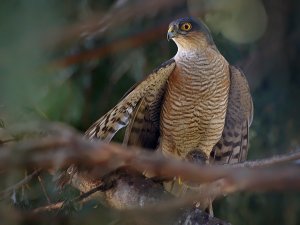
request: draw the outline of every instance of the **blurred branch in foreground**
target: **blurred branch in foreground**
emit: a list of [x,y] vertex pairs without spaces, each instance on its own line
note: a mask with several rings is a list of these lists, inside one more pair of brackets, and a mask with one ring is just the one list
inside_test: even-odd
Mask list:
[[[102,35],[109,30],[126,23],[135,19],[140,19],[152,15],[152,16],[160,11],[164,11],[168,8],[181,4],[185,2],[184,0],[154,0],[150,1],[137,1],[134,3],[126,3],[120,7],[115,4],[110,8],[108,12],[102,13],[95,13],[91,15],[83,20],[60,32],[54,32],[59,34],[54,40],[54,44],[61,44],[67,41],[74,39],[79,39],[83,37],[93,37]],[[51,41],[53,44],[53,39]]]
[[122,39],[103,46],[95,49],[73,55],[68,56],[55,62],[56,65],[63,67],[72,65],[81,62],[88,60],[95,59],[100,59],[110,54],[116,53],[129,48],[135,48],[141,46],[146,42],[157,39],[163,35],[166,32],[167,22],[165,22],[154,28],[145,31],[136,35],[125,38],[127,39]]
[[[101,170],[94,171],[93,176],[100,177],[122,166],[129,166],[140,172],[147,170],[151,171],[156,177],[172,177],[179,176],[185,179],[195,182],[211,182],[221,178],[227,179],[227,190],[234,188],[238,190],[250,190],[252,191],[294,189],[300,187],[299,167],[291,165],[287,167],[273,167],[277,164],[300,159],[300,152],[298,151],[289,154],[278,156],[272,158],[239,164],[222,166],[203,166],[193,165],[189,163],[174,160],[166,159],[159,155],[133,148],[128,149],[118,144],[109,144],[101,142],[91,142],[83,139],[81,135],[73,133],[69,130],[66,135],[52,136],[44,138],[27,141],[22,141],[18,143],[0,147],[0,169],[27,167],[36,167],[46,169],[53,168],[57,169],[74,163],[83,166],[90,167],[94,165],[101,166]],[[240,167],[237,171],[236,167]]]
[[[6,198],[14,191],[40,173],[40,169],[56,169],[65,168],[73,164],[78,164],[80,169],[88,172],[79,172],[71,178],[70,183],[84,193],[68,202],[63,201],[36,208],[33,212],[37,213],[61,209],[70,204],[82,203],[100,197],[113,208],[121,209],[128,215],[136,217],[155,212],[159,213],[182,208],[187,209],[196,201],[210,197],[214,199],[239,191],[274,191],[299,190],[300,186],[299,167],[288,162],[300,159],[300,152],[298,151],[265,159],[247,162],[233,165],[216,166],[201,166],[165,158],[157,154],[134,148],[126,148],[118,144],[98,142],[91,142],[82,138],[82,135],[60,125],[55,125],[49,136],[27,140],[5,145],[0,148],[0,170],[10,171],[27,168],[39,168],[23,180],[1,192],[1,198]],[[164,189],[159,180],[179,176],[184,179],[201,184],[193,189],[191,193],[181,198],[171,197]],[[197,218],[202,217],[211,222],[210,217],[196,207],[190,210],[186,219],[190,219],[193,213],[199,214]],[[150,171],[156,176],[152,179],[145,178],[142,174],[145,170]],[[182,211],[179,215],[184,215]]]
[[[86,38],[89,40],[96,39],[113,31],[114,28],[119,28],[130,22],[147,17],[152,16],[168,8],[170,9],[186,2],[182,0],[167,0],[163,1],[157,0],[152,1],[137,1],[133,3],[126,2],[124,6],[120,7],[113,5],[109,11],[104,14],[100,13],[94,14],[75,24],[67,28],[63,31],[51,32],[60,34],[50,42],[57,45],[68,42],[72,39],[76,39],[80,40]],[[63,67],[68,66],[91,59],[101,59],[109,54],[113,54],[130,48],[135,48],[143,45],[149,42],[160,38],[166,34],[167,27],[171,19],[166,20],[162,19],[160,22],[150,28],[129,36],[121,38],[99,47],[95,47],[92,49],[87,49],[86,51],[77,53],[55,61],[54,64]]]

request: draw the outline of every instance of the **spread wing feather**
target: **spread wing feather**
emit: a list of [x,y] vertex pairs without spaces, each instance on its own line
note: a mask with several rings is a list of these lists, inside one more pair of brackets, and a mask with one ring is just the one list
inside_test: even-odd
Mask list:
[[[175,68],[175,59],[170,59],[155,70],[141,82],[131,88],[118,104],[93,124],[85,133],[85,137],[89,139],[99,139],[108,142],[111,140],[118,130],[129,125],[125,135],[126,142],[129,144],[134,144],[139,142],[139,145],[146,148],[151,146],[148,142],[152,144],[159,138],[155,135],[146,136],[153,131],[159,132],[158,125],[159,115],[157,116],[156,108],[161,96],[169,76]],[[78,169],[76,165],[72,165],[66,170],[57,176],[57,183],[59,187],[63,187],[67,183],[71,182],[73,176],[77,173]],[[136,129],[141,126],[141,129]]]
[[160,83],[157,87],[155,91],[144,96],[142,100],[140,101],[139,106],[134,114],[134,118],[130,122],[129,126],[127,127],[125,135],[124,144],[129,145],[137,146],[149,149],[156,149],[160,133],[160,115],[163,97],[165,92],[166,82]]
[[248,141],[249,137],[248,134],[249,128],[252,122],[253,116],[253,104],[249,88],[248,83],[243,73],[238,69],[232,66],[230,66],[231,79],[229,95],[227,112],[226,116],[224,129],[220,141],[215,145],[211,154],[211,163],[217,163],[221,164],[228,163],[235,163],[245,161],[247,156],[248,148]]
[[[131,90],[116,106],[103,116],[97,121],[86,131],[85,136],[90,139],[100,139],[108,142],[112,139],[116,132],[122,128],[127,126],[133,118],[136,120],[136,116],[140,113],[140,109],[147,107],[151,107],[150,101],[157,98],[156,95],[161,92],[161,88],[164,87],[169,76],[175,68],[175,63],[174,59],[170,59],[155,70],[144,80]],[[146,102],[149,105],[145,105]]]

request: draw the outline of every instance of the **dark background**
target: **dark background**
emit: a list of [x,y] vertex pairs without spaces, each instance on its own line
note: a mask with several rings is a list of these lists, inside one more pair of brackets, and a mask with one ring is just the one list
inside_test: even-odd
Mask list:
[[[103,0],[48,0],[33,1],[10,0],[1,2],[0,13],[0,112],[0,140],[14,137],[13,130],[22,125],[36,121],[61,121],[84,131],[97,119],[117,103],[123,95],[132,85],[140,80],[156,67],[176,54],[176,45],[166,40],[167,24],[178,17],[192,15],[203,19],[212,31],[216,43],[221,52],[230,63],[239,66],[244,72],[249,82],[254,102],[254,120],[250,130],[250,142],[249,159],[253,160],[299,149],[300,137],[300,50],[300,2],[296,0],[195,0],[185,1],[181,0],[165,1],[121,0],[117,1]],[[218,217],[236,224],[284,224],[293,225],[300,224],[300,193],[289,193],[238,193],[216,201],[215,213]],[[0,180],[1,186],[5,186],[16,181],[18,176],[11,175]],[[5,209],[5,204],[0,203],[0,210]],[[102,222],[98,217],[98,225]]]

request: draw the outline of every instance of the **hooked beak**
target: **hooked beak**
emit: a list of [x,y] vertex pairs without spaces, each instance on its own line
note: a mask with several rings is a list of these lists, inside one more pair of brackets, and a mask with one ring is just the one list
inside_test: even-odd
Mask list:
[[177,33],[175,28],[173,24],[172,26],[169,27],[167,35],[167,39],[168,41],[173,38],[177,36]]

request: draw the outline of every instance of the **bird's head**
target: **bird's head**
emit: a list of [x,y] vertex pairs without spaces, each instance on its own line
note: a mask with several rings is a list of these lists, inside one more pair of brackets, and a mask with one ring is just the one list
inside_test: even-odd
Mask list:
[[191,17],[188,17],[184,18],[178,19],[170,23],[168,30],[167,36],[168,40],[172,39],[180,49],[190,50],[191,49],[201,49],[205,48],[209,46],[214,46],[214,43],[209,30],[205,24],[199,20],[196,19]]

